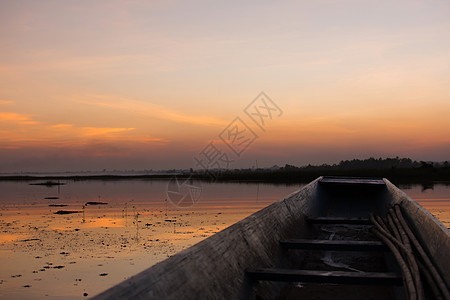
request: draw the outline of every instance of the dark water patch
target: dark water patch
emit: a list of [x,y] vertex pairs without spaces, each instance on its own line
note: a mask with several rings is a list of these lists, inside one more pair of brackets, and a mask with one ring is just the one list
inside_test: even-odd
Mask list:
[[82,211],[68,211],[60,210],[54,213],[55,214],[63,215],[68,214],[82,213]]
[[57,266],[52,267],[55,269],[60,269],[65,268],[65,266],[59,265]]
[[89,201],[90,202],[86,202],[85,205],[85,206],[92,205],[106,205],[109,203],[103,202]]

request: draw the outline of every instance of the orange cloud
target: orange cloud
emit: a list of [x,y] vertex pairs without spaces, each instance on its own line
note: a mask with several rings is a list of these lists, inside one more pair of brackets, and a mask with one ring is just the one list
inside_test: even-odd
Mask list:
[[50,125],[51,128],[72,128],[73,126],[73,124],[57,124],[53,125]]
[[134,130],[134,128],[107,128],[87,127],[82,127],[81,130],[81,136],[85,137],[100,136],[110,136],[115,133],[124,132]]
[[229,121],[220,119],[214,117],[201,115],[190,115],[181,113],[152,103],[126,98],[119,97],[114,95],[92,95],[90,101],[76,101],[87,104],[111,108],[119,110],[132,112],[136,114],[148,116],[154,118],[166,120],[181,123],[186,123],[205,126],[224,126],[228,125]]
[[40,123],[38,122],[34,121],[27,115],[10,112],[0,112],[0,121],[6,122],[10,122],[28,125],[36,124]]
[[9,105],[15,102],[8,100],[1,100],[0,98],[0,105]]
[[0,148],[7,149],[18,149],[26,147],[71,148],[77,149],[81,147],[91,147],[98,145],[107,150],[106,144],[115,144],[119,143],[132,145],[141,144],[164,145],[170,142],[166,139],[147,135],[133,133],[136,128],[105,127],[82,127],[67,123],[55,124],[47,124],[40,122],[33,121],[29,116],[23,114],[7,112],[9,113],[0,113],[0,122],[5,122],[8,127],[0,131],[3,140],[0,143]]

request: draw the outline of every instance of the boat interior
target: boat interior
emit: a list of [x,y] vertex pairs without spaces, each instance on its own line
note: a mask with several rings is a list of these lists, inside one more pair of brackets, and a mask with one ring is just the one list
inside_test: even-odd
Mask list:
[[248,269],[247,274],[252,280],[252,298],[259,299],[405,299],[401,271],[392,253],[386,245],[369,230],[373,226],[369,219],[370,213],[385,217],[390,206],[390,198],[385,182],[381,179],[323,177],[318,182],[315,199],[307,211],[303,225],[287,237],[279,241],[280,250],[275,264],[269,268]]

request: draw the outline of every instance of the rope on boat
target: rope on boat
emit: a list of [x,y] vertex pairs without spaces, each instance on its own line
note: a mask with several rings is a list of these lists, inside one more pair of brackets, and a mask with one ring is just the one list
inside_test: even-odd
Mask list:
[[389,216],[399,232],[400,239],[408,252],[408,261],[414,275],[413,279],[414,279],[416,290],[417,288],[418,299],[423,299],[424,295],[418,264],[415,257],[410,243],[407,235],[404,229],[401,225],[393,209],[390,208],[388,218]]
[[421,279],[421,274],[427,283],[435,299],[450,300],[450,295],[445,283],[439,274],[403,216],[400,205],[396,204],[394,209],[390,209],[385,221],[379,216],[370,215],[370,220],[376,226],[370,230],[387,245],[394,255],[399,264],[402,272],[405,290],[408,299],[415,300],[424,300],[424,292]]
[[418,240],[415,236],[411,229],[408,225],[402,214],[400,205],[395,205],[395,212],[401,224],[413,245],[423,262],[426,268],[431,274],[430,274],[434,280],[435,283],[439,288],[441,292],[443,299],[450,300],[450,294],[448,289],[444,281],[431,261]]
[[402,244],[388,232],[387,232],[385,228],[386,226],[381,218],[377,221],[371,213],[370,218],[372,223],[377,227],[371,231],[387,245],[394,255],[400,267],[402,272],[402,276],[404,284],[407,297],[411,300],[419,300],[414,283],[413,275],[408,264],[407,264],[405,259],[400,252],[399,248],[401,248]]
[[413,282],[411,273],[405,261],[396,247],[382,232],[376,229],[372,232],[388,246],[398,262],[402,272],[402,277],[406,292],[410,300],[411,299],[416,299],[416,293]]

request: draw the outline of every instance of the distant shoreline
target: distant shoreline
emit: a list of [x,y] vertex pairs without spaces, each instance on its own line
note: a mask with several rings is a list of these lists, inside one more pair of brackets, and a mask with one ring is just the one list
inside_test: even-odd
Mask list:
[[[180,179],[189,178],[205,181],[230,182],[263,182],[284,184],[307,183],[321,176],[368,177],[386,178],[394,183],[419,183],[450,182],[450,165],[448,161],[438,162],[414,161],[408,158],[371,158],[365,159],[355,159],[342,161],[338,164],[309,165],[301,167],[287,164],[283,167],[274,166],[269,168],[226,169],[200,170],[173,169],[161,171],[143,170],[104,170],[95,172],[91,171],[56,173],[25,172],[21,173],[0,173],[0,181],[73,180],[71,181],[94,180],[166,180],[176,177]],[[58,185],[55,182],[41,185]]]
[[175,176],[185,177],[185,175],[178,174],[168,175],[150,175],[134,174],[129,175],[0,175],[0,181],[24,181],[47,180],[71,180],[75,181],[82,180],[115,180],[138,179],[169,179]]
[[[95,172],[90,171],[58,173],[4,173],[0,174],[0,181],[71,180],[75,181],[92,180],[165,180],[176,177],[182,179],[189,178],[206,181],[229,182],[261,182],[286,184],[297,183],[307,183],[321,176],[362,177],[371,177],[386,178],[394,183],[417,183],[450,182],[450,165],[448,161],[438,162],[414,161],[408,158],[383,158],[376,159],[372,157],[367,159],[355,159],[342,161],[338,164],[329,165],[325,164],[315,166],[311,165],[300,167],[287,164],[283,167],[274,166],[269,168],[194,170],[173,169],[161,171],[145,170],[136,171],[132,170],[106,170]],[[57,183],[48,182],[40,185],[57,185]]]
[[371,177],[386,178],[394,183],[419,183],[450,182],[450,173],[448,168],[432,169],[425,170],[418,168],[406,168],[404,169],[382,169],[370,170],[366,169],[348,170],[325,169],[321,170],[308,170],[300,169],[288,170],[284,169],[280,170],[228,170],[211,172],[211,174],[200,172],[172,174],[156,174],[104,175],[0,175],[0,181],[47,181],[49,185],[58,185],[57,181],[85,181],[96,180],[109,181],[132,180],[168,180],[175,177],[179,179],[191,179],[214,182],[259,182],[281,184],[307,183],[320,176],[366,177]]

